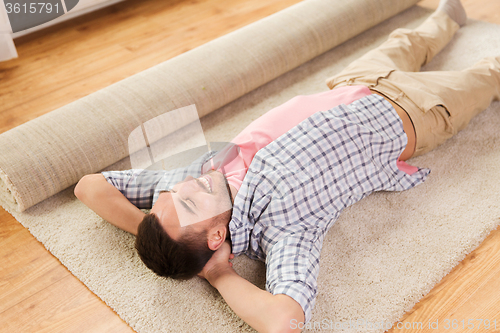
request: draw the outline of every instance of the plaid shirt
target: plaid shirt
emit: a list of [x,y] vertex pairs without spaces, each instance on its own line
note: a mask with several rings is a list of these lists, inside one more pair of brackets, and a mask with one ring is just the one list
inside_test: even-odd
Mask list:
[[[426,169],[420,169],[411,176],[398,169],[396,162],[407,143],[401,120],[392,106],[379,95],[370,95],[347,105],[340,105],[330,110],[314,114],[256,153],[234,202],[233,213],[229,226],[232,243],[232,252],[236,255],[245,254],[251,258],[266,261],[266,289],[273,294],[285,294],[296,300],[303,308],[306,322],[310,321],[317,291],[317,280],[322,243],[326,233],[336,220],[343,209],[353,204],[374,191],[403,191],[423,182],[430,171]],[[122,172],[104,172],[105,177],[138,207],[149,208],[156,199],[160,190],[168,189],[189,174],[196,178],[200,175],[201,165],[212,156],[205,155],[187,168],[166,172],[142,172],[133,170]],[[140,182],[131,180],[140,174],[144,177]]]

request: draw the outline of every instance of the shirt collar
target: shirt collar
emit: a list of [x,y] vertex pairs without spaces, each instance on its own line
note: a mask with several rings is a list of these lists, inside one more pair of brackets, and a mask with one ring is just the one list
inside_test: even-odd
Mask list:
[[237,256],[246,252],[248,248],[249,244],[250,234],[250,230],[245,227],[242,223],[238,221],[233,217],[229,223],[229,229],[232,246],[232,253]]

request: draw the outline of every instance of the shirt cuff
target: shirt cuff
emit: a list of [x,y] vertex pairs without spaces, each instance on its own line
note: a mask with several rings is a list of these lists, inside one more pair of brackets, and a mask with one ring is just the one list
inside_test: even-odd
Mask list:
[[275,295],[280,294],[284,294],[294,299],[302,308],[304,312],[305,321],[304,324],[310,321],[312,316],[312,309],[314,305],[315,301],[315,292],[308,286],[302,282],[291,281],[289,282],[285,282],[281,282],[275,285],[272,294]]

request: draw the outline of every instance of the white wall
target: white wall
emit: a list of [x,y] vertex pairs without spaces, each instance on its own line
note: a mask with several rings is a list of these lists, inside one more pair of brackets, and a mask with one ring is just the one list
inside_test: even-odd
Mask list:
[[4,0],[0,0],[0,61],[8,60],[13,58],[17,58],[18,55],[13,41],[12,32],[8,18],[3,1]]

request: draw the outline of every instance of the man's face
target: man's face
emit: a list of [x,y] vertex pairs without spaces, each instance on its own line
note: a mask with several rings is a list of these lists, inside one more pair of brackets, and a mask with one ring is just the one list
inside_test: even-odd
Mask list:
[[183,181],[176,184],[170,192],[161,192],[150,213],[155,213],[166,232],[174,239],[178,239],[181,234],[182,228],[190,224],[196,231],[200,231],[210,224],[212,218],[231,209],[232,205],[229,188],[226,179],[222,173],[215,171],[211,171],[197,178],[189,176]]

